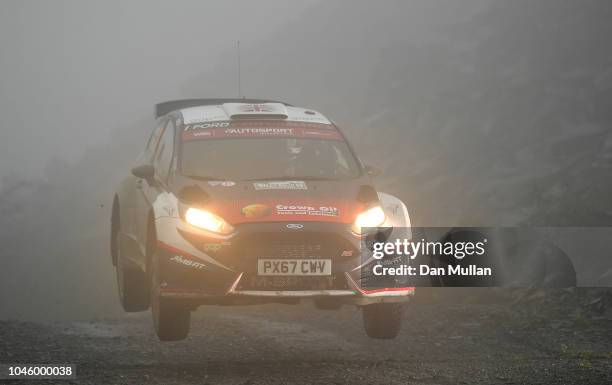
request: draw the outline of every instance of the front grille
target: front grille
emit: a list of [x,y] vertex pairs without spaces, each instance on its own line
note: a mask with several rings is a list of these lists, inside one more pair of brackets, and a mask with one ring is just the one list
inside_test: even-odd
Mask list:
[[243,255],[250,256],[248,255],[267,256],[281,258],[293,258],[326,257],[331,258],[340,256],[343,249],[352,249],[352,245],[343,238],[335,234],[315,232],[290,233],[288,232],[275,232],[273,233],[257,233],[251,234],[241,237],[239,241],[242,248]]
[[342,262],[358,255],[358,250],[347,240],[336,234],[313,232],[290,233],[286,232],[274,232],[270,233],[253,233],[237,237],[233,242],[231,254],[226,261],[233,267],[243,271],[253,271],[257,264],[257,259],[263,258],[296,259],[322,258],[331,259],[336,263]]
[[309,258],[321,256],[324,256],[325,248],[320,244],[296,244],[275,243],[263,246],[258,244],[256,248],[250,248],[250,252],[255,254],[255,255],[270,256],[277,258]]

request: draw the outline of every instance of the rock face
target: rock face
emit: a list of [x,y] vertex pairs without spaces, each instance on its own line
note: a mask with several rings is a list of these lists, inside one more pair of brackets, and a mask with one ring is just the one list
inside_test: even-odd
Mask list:
[[396,128],[392,133],[383,137],[384,148],[395,145],[394,154],[402,154],[403,162],[388,162],[387,173],[398,177],[392,184],[399,187],[407,181],[414,207],[428,207],[430,215],[424,214],[424,221],[453,218],[469,223],[564,225],[607,225],[611,222],[612,204],[607,197],[612,187],[608,174],[611,166],[611,137],[612,50],[606,47],[604,36],[610,36],[612,26],[604,20],[611,15],[612,6],[604,1],[588,1],[584,3],[545,1],[536,4],[519,1],[497,3],[468,22],[451,28],[446,40],[419,47],[399,43],[388,51],[396,60],[380,60],[384,64],[377,72],[379,80],[371,81],[378,86],[395,82],[389,93],[380,92],[372,103],[376,111],[386,111],[367,124],[377,127]]

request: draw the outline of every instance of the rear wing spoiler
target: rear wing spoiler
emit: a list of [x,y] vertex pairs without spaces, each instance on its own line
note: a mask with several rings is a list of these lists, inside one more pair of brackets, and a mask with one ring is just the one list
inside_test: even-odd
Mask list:
[[213,105],[220,105],[226,103],[245,103],[252,104],[275,103],[280,103],[286,106],[291,106],[290,104],[282,102],[270,100],[262,99],[219,98],[203,99],[185,99],[162,102],[155,105],[155,109],[154,114],[156,119],[173,111],[191,107]]

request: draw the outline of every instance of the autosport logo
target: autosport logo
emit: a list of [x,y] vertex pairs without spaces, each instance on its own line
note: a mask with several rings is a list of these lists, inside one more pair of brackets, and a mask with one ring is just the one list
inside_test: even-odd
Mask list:
[[293,135],[293,128],[229,128],[224,131],[225,136],[248,136],[252,135],[257,136],[263,136],[286,135]]
[[316,138],[328,140],[343,140],[342,135],[336,130],[332,128],[307,128],[302,126],[297,122],[291,122],[250,121],[246,122],[216,122],[193,124],[186,126],[182,135],[182,140],[186,141],[195,140],[229,138],[256,137],[275,137],[308,138]]

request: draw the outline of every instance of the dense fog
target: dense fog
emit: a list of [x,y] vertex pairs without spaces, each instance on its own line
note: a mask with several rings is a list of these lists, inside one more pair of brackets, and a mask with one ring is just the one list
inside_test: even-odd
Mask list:
[[327,1],[241,1],[113,2],[59,1],[6,1],[0,14],[0,125],[0,212],[3,267],[0,271],[0,318],[76,318],[105,317],[119,312],[113,271],[108,253],[110,203],[119,180],[128,173],[153,123],[153,103],[180,97],[231,97],[237,94],[235,41],[241,40],[242,88],[244,96],[281,99],[293,104],[317,109],[334,119],[351,139],[364,161],[385,170],[378,182],[383,189],[404,199],[417,225],[501,225],[604,226],[612,224],[611,175],[612,160],[612,51],[610,47],[612,4],[608,0],[470,1],[443,0]]

